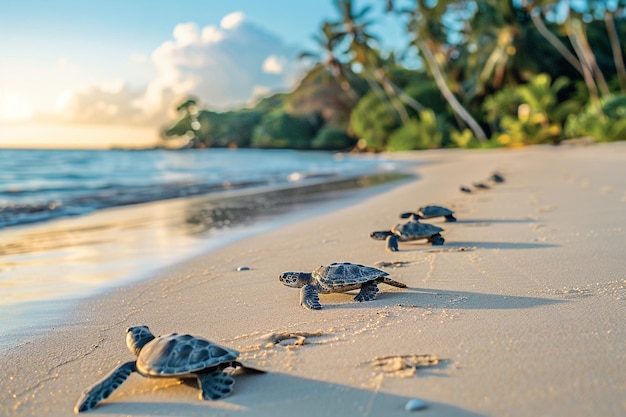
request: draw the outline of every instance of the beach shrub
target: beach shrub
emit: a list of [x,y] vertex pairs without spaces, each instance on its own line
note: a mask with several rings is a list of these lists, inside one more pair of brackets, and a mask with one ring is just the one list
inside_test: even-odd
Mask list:
[[311,125],[307,119],[293,116],[286,112],[279,110],[265,115],[254,129],[252,136],[252,146],[259,148],[279,148],[308,149],[314,136],[317,133],[315,127]]
[[392,151],[420,150],[440,147],[444,136],[445,126],[439,121],[432,110],[428,109],[420,112],[420,119],[412,119],[406,124],[399,128],[394,132],[390,136],[387,148]]
[[581,137],[586,136],[594,138],[597,141],[606,142],[622,140],[626,140],[626,95],[611,95],[601,99],[601,108],[603,114],[599,114],[595,106],[591,102],[578,114],[573,114],[568,117],[565,127],[566,134],[570,137]]
[[486,99],[482,109],[486,114],[487,121],[491,124],[495,133],[492,139],[505,146],[516,146],[561,141],[563,124],[568,114],[579,109],[578,101],[568,100],[560,100],[557,94],[571,82],[565,77],[559,77],[553,83],[549,74],[539,74],[531,78],[527,84],[515,87],[507,87]]
[[185,115],[164,131],[165,138],[185,135],[193,139],[193,147],[246,147],[250,146],[253,129],[260,121],[263,113],[259,111],[245,109],[241,111],[218,113],[207,110],[200,110],[195,119],[197,123],[192,130],[192,119],[189,115]]
[[185,116],[178,120],[171,126],[163,130],[163,135],[166,139],[171,137],[182,136],[186,135],[187,132],[192,130],[191,127],[191,119],[189,116]]
[[356,143],[356,139],[348,135],[344,130],[329,124],[320,129],[311,143],[311,147],[314,149],[325,150],[346,150],[354,147]]
[[226,147],[249,147],[252,141],[252,137],[254,129],[260,122],[264,114],[263,112],[255,110],[243,110],[221,113],[221,117],[213,122],[213,133],[215,146]]
[[[405,89],[405,93],[417,101],[422,105],[434,111],[438,117],[445,115],[447,117],[450,113],[449,107],[435,83],[432,80],[420,78],[419,80],[413,82]],[[408,106],[407,110],[412,110]]]
[[372,91],[365,95],[357,104],[351,114],[350,121],[350,133],[359,138],[360,148],[373,151],[381,151],[385,149],[390,135],[394,131],[399,127],[401,123],[399,117],[391,104],[387,101],[382,101],[377,94]]
[[488,143],[489,141],[482,143],[478,140],[474,134],[470,129],[466,128],[465,130],[459,131],[455,129],[450,129],[450,140],[454,147],[463,148],[481,148],[485,147],[485,143]]

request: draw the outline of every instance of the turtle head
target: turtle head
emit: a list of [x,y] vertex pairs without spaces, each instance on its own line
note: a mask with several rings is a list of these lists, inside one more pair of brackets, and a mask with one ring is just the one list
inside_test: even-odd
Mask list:
[[385,231],[375,231],[370,233],[370,237],[373,239],[378,240],[386,240],[387,237],[393,235],[393,233],[389,230]]
[[305,285],[309,283],[312,277],[312,273],[300,272],[284,272],[279,275],[279,281],[283,283],[286,286],[297,288],[301,288]]
[[149,342],[156,337],[152,334],[147,326],[135,326],[127,329],[126,332],[126,340],[127,346],[131,353],[137,356],[143,347]]
[[405,219],[419,219],[422,217],[416,212],[403,212],[405,213],[401,213],[399,217]]

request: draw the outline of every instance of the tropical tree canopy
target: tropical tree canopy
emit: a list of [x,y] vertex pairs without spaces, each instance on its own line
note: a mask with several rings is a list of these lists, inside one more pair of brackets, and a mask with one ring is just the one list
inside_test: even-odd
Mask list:
[[[268,97],[252,108],[220,113],[201,108],[197,97],[187,97],[175,105],[180,118],[163,132],[165,137],[187,137],[191,147],[282,147],[302,149],[377,151],[427,149],[441,147],[521,146],[538,143],[558,143],[566,139],[584,136],[600,141],[626,140],[626,72],[624,63],[626,31],[626,0],[438,0],[415,0],[401,6],[392,0],[361,2],[353,0],[334,0],[336,15],[327,17],[313,36],[319,51],[305,51],[300,56],[310,66],[293,92]],[[374,15],[386,12],[405,28],[405,53],[419,58],[419,65],[407,65],[401,54],[383,49],[373,31]]]

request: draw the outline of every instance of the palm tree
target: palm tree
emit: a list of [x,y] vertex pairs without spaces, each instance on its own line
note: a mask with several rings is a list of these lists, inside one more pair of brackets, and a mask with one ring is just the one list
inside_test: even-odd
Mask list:
[[194,97],[190,96],[175,108],[180,116],[181,120],[185,119],[189,119],[190,132],[188,130],[189,140],[189,146],[197,146],[199,138],[198,132],[201,127],[201,125],[197,117],[198,115],[198,100]]
[[[585,21],[597,14],[596,9],[605,10],[606,2],[596,1],[591,0],[584,3],[585,9],[579,10],[572,8],[569,0],[558,1],[554,0],[536,0],[530,5],[524,0],[523,4],[529,10],[532,19],[540,33],[580,72],[589,92],[591,102],[594,106],[599,117],[604,117],[600,101],[600,94],[609,95],[609,89],[595,57],[587,36],[587,25]],[[543,22],[542,16],[554,15],[553,22],[566,36],[575,54],[565,52],[568,48],[553,39],[557,39],[549,30]],[[615,42],[611,35],[611,28],[607,27],[610,41],[613,49],[614,59],[618,59],[615,52]],[[615,64],[619,75],[620,69],[620,64]]]
[[[611,45],[612,52],[620,87],[622,93],[626,94],[626,70],[624,64],[624,60],[618,34],[616,29],[614,15],[616,13],[606,9],[604,13],[604,19]],[[626,6],[626,1],[622,1],[622,8],[621,6],[622,14]]]
[[181,118],[183,118],[196,113],[196,109],[198,104],[198,100],[194,97],[191,96],[186,99],[180,104],[176,107],[176,111],[180,114]]
[[582,75],[583,75],[583,71],[582,66],[577,57],[573,54],[570,51],[560,39],[548,29],[542,18],[542,8],[543,8],[553,1],[537,0],[530,2],[527,0],[522,0],[522,5],[529,15],[538,32],[560,53],[562,57]]
[[409,11],[409,18],[408,29],[412,36],[412,45],[416,46],[420,54],[426,63],[441,93],[457,116],[470,128],[478,140],[484,141],[488,138],[481,126],[459,101],[451,89],[441,66],[445,61],[446,54],[442,46],[446,41],[444,31],[438,26],[447,10],[446,2],[438,2],[431,6],[427,5],[425,1],[416,0],[415,10]]
[[[403,123],[407,124],[410,118],[404,106],[408,105],[418,112],[426,108],[401,90],[390,78],[387,64],[378,51],[371,44],[376,42],[376,37],[370,34],[368,30],[372,22],[364,20],[371,11],[371,6],[367,6],[356,12],[353,0],[335,0],[335,5],[340,15],[340,20],[334,23],[335,28],[340,35],[350,43],[346,52],[352,56],[351,62],[360,66],[366,81],[372,90],[384,101],[386,96],[388,100],[398,114]],[[389,57],[393,62],[393,55]]]
[[610,10],[607,0],[588,0],[585,12],[587,16],[591,16],[598,20],[602,20],[606,30],[610,45],[618,81],[622,92],[626,92],[626,71],[624,67],[624,62],[618,33],[615,24],[614,14],[619,11],[623,13],[626,6],[626,0],[619,0],[615,2],[615,10]]
[[596,57],[589,44],[587,33],[587,26],[584,22],[586,12],[576,12],[570,6],[567,21],[567,34],[573,46],[575,51],[580,57],[584,65],[588,66],[593,75],[596,82],[603,95],[609,95],[609,90],[603,74],[598,65]]
[[407,94],[392,81],[391,70],[400,66],[400,63],[397,61],[394,53],[389,53],[387,57],[383,58],[377,50],[371,49],[369,51],[370,54],[367,60],[369,65],[366,68],[372,72],[375,78],[383,87],[391,99],[398,99],[418,112],[428,109],[412,97]]
[[337,55],[336,50],[340,43],[342,42],[345,35],[336,31],[334,25],[326,21],[322,24],[321,33],[312,36],[326,57],[322,60],[318,54],[310,52],[304,52],[299,55],[300,59],[311,58],[317,59],[318,62],[312,72],[319,71],[323,71],[329,73],[339,84],[344,92],[346,93],[353,104],[358,101],[359,96],[353,88],[350,80],[354,75],[348,66],[342,62]]
[[564,24],[565,30],[572,46],[582,65],[583,75],[584,79],[589,91],[591,101],[599,118],[603,119],[604,115],[600,99],[600,90],[604,96],[609,93],[604,77],[597,64],[595,57],[588,43],[581,16],[576,16],[573,10],[569,7],[567,17]]
[[[497,91],[510,84],[517,85],[525,82],[546,62],[543,57],[539,58],[541,49],[535,47],[536,33],[526,14],[510,1],[495,1],[483,0],[475,3],[477,6],[476,10],[465,12],[463,39],[458,45],[460,51],[461,59],[455,60],[462,65],[461,70],[464,74],[464,81],[468,96],[465,101],[473,100],[476,96],[482,98],[489,91]],[[466,85],[470,79],[472,84]]]

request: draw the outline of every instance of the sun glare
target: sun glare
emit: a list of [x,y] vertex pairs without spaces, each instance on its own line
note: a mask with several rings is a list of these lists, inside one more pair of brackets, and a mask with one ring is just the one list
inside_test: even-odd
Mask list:
[[13,94],[3,97],[0,103],[0,119],[7,121],[18,121],[31,119],[34,111],[32,103],[18,95]]
[[33,148],[56,149],[99,149],[122,148],[143,148],[155,146],[158,142],[158,132],[155,128],[106,125],[47,124],[18,123],[0,124],[0,148]]

